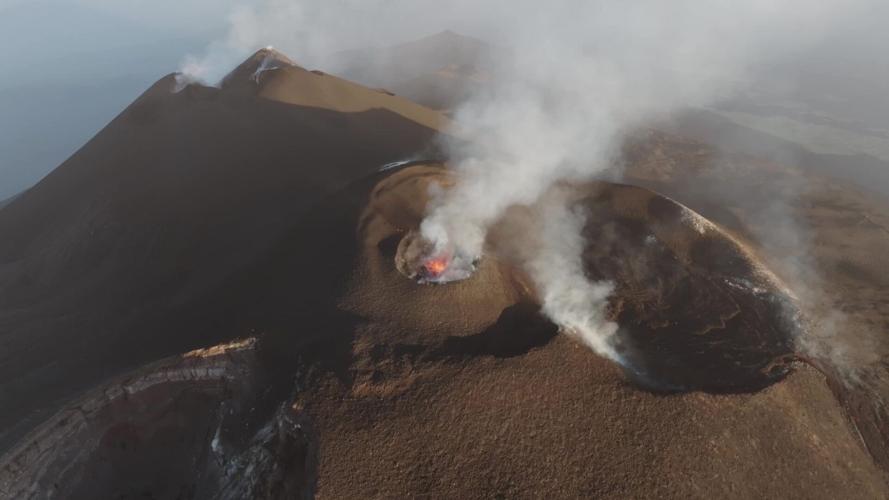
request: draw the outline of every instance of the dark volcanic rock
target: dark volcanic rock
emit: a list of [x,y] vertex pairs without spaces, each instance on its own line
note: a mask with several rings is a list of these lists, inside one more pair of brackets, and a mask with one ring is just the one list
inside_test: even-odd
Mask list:
[[[251,334],[258,312],[257,291],[230,287],[245,269],[265,260],[311,206],[357,180],[375,174],[382,165],[408,158],[427,148],[446,119],[438,113],[408,101],[329,76],[315,74],[281,60],[280,56],[263,50],[233,73],[223,89],[191,85],[175,93],[172,74],[156,83],[62,165],[0,212],[0,451],[76,394],[118,373],[185,350]],[[242,294],[236,309],[220,305],[220,295]],[[258,83],[251,76],[267,60],[279,69],[264,72]]]
[[230,499],[253,498],[294,498],[311,495],[313,480],[309,423],[284,406],[270,414],[263,408],[281,403],[267,389],[272,383],[258,364],[254,339],[241,342],[196,351],[151,365],[92,391],[31,433],[20,445],[5,456],[0,464],[0,497],[18,499],[59,497],[81,499],[110,498],[211,498]]
[[793,297],[784,284],[759,262],[758,258],[726,232],[679,203],[638,187],[615,185],[594,186],[595,195],[579,201],[587,214],[585,233],[588,242],[584,257],[587,273],[595,280],[607,280],[615,284],[610,306],[613,319],[620,325],[621,349],[630,375],[645,386],[658,390],[753,391],[773,383],[786,375],[795,359],[794,340],[799,333],[799,313]]

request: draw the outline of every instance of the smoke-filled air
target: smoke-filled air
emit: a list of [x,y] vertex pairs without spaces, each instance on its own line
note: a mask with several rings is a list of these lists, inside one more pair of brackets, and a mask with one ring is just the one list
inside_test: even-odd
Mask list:
[[[422,33],[451,29],[483,39],[503,48],[504,57],[486,68],[486,84],[456,108],[452,133],[442,140],[458,179],[453,189],[435,191],[420,231],[436,248],[475,258],[484,254],[487,231],[510,206],[533,204],[558,180],[590,180],[612,166],[625,131],[686,107],[702,106],[743,89],[751,69],[779,61],[830,34],[828,22],[835,26],[870,2],[734,1],[682,0],[675,2],[640,0],[627,2],[562,0],[553,2],[511,1],[455,2],[443,10],[441,3],[424,1],[350,1],[342,2],[269,0],[256,7],[234,10],[227,38],[213,43],[203,55],[187,57],[180,71],[183,81],[217,82],[242,57],[267,44],[279,48],[302,64],[324,66],[325,59],[343,48],[403,41]],[[576,333],[597,352],[615,359],[616,325],[602,319],[609,283],[588,283],[579,267],[579,244],[544,246],[526,265],[544,301],[543,311],[567,331]],[[549,234],[579,230],[583,214],[567,207],[545,211],[551,218],[538,226]],[[395,19],[387,14],[394,11],[404,13]],[[578,318],[580,303],[587,311]]]

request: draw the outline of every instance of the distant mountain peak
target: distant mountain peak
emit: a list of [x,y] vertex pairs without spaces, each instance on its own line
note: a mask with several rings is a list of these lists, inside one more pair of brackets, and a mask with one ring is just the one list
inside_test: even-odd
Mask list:
[[257,51],[242,63],[224,78],[222,82],[223,87],[235,82],[252,82],[258,84],[264,73],[286,67],[299,67],[286,55],[270,46],[268,46]]
[[463,37],[463,35],[461,35],[449,29],[446,29],[434,35],[431,36],[433,37]]
[[470,36],[458,33],[447,28],[446,30],[414,40],[393,46],[393,48],[406,47],[416,48],[430,46],[438,48],[469,46],[476,47],[480,49],[489,49],[489,44],[477,38]]

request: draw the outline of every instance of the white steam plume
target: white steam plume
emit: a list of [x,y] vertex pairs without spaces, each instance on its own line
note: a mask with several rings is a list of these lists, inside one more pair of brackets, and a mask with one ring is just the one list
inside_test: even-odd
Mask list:
[[608,282],[592,282],[585,275],[582,253],[586,242],[582,233],[587,217],[576,207],[572,208],[560,197],[548,197],[535,206],[540,218],[535,233],[538,240],[538,245],[523,264],[537,287],[543,303],[543,312],[565,331],[578,337],[598,354],[620,362],[615,335],[619,325],[608,320],[605,311],[606,302],[614,287]]
[[462,182],[439,198],[424,225],[424,234],[432,239],[448,235],[468,252],[480,253],[487,227],[510,205],[533,203],[555,180],[591,177],[606,168],[624,130],[683,107],[704,105],[742,85],[748,68],[813,40],[836,5],[815,7],[796,1],[775,2],[769,1],[737,2],[687,0],[675,2],[644,1],[618,2],[551,1],[541,12],[519,7],[515,16],[503,11],[505,44],[512,49],[513,58],[494,68],[490,84],[458,109],[455,116],[463,134],[474,142],[451,147]]
[[[632,2],[621,7],[598,3],[557,2],[544,13],[519,20],[516,38],[508,41],[515,57],[495,68],[491,84],[458,109],[454,118],[471,142],[452,147],[458,178],[457,186],[434,197],[429,215],[422,224],[422,233],[439,246],[454,245],[475,256],[482,253],[488,228],[512,205],[533,203],[558,180],[591,178],[609,166],[625,130],[683,107],[703,105],[739,86],[750,64],[762,61],[769,51],[776,55],[817,32],[828,10],[795,10],[799,5],[754,2],[736,3],[686,1],[682,2]],[[603,318],[610,285],[590,282],[585,275],[581,255],[584,242],[579,233],[584,219],[564,207],[548,205],[540,237],[544,243],[525,266],[540,292],[544,312],[565,330],[577,334],[598,353],[620,362],[614,337],[617,326]],[[788,20],[807,24],[804,38],[797,40],[786,39]],[[796,12],[807,12],[807,20],[796,17]]]
[[[297,1],[270,0],[234,13],[228,39],[211,46],[205,57],[194,59],[182,70],[192,78],[215,81],[252,50],[272,43],[299,63],[324,68],[324,56],[341,49],[390,44],[450,28],[510,48],[509,58],[486,70],[490,76],[486,86],[456,110],[455,117],[465,141],[448,144],[458,179],[456,186],[436,196],[421,231],[438,244],[454,244],[467,253],[481,254],[488,229],[511,205],[533,203],[558,180],[591,178],[607,167],[624,131],[643,122],[684,107],[704,105],[741,87],[750,67],[788,56],[824,35],[834,26],[848,27],[842,16],[872,1],[734,0],[553,0],[544,4],[534,0],[459,0],[446,4],[430,0],[311,0]],[[588,343],[610,337],[612,326],[594,317],[588,321],[580,313],[585,303],[591,311],[602,310],[608,287],[588,283],[577,266],[581,244],[570,244],[548,249],[537,261],[528,260],[529,270],[543,291],[544,311],[569,330],[581,323],[603,332]]]

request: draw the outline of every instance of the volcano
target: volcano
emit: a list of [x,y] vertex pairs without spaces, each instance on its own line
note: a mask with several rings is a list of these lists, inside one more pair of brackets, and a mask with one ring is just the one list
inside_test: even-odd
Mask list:
[[[220,88],[191,85],[176,93],[176,74],[159,80],[86,145],[42,181],[2,209],[0,216],[0,327],[4,344],[0,366],[3,387],[0,405],[0,442],[7,444],[42,415],[39,408],[81,391],[118,370],[228,337],[226,322],[214,312],[222,295],[252,293],[231,288],[231,281],[275,248],[310,206],[385,165],[429,148],[445,117],[414,103],[295,66],[271,50],[261,50],[232,72]],[[252,306],[261,305],[245,296],[234,315],[243,318],[259,312]],[[279,68],[253,77],[262,66]],[[22,357],[20,349],[34,353],[34,358]],[[33,398],[35,386],[41,388],[39,401]]]
[[452,244],[441,247],[425,239],[419,231],[409,231],[399,244],[395,257],[396,268],[406,276],[422,284],[442,284],[467,279],[475,272],[479,259],[470,257],[458,248]]
[[[448,118],[411,101],[299,66],[274,51],[261,50],[233,71],[218,88],[178,84],[174,74],[157,82],[83,148],[36,186],[0,209],[0,430],[0,496],[12,498],[88,498],[509,497],[889,497],[879,420],[857,419],[829,373],[798,354],[794,340],[806,323],[796,295],[729,216],[668,186],[639,174],[637,185],[600,181],[570,185],[571,203],[588,211],[583,260],[586,275],[616,284],[606,313],[621,326],[623,364],[596,355],[541,315],[538,291],[504,248],[535,207],[515,207],[492,229],[482,258],[461,256],[457,248],[431,251],[418,235],[430,201],[430,185],[448,185],[454,175],[435,147],[436,137],[448,131]],[[452,269],[472,271],[439,287],[416,282],[437,279]],[[640,154],[628,171],[636,173],[650,156]]]

